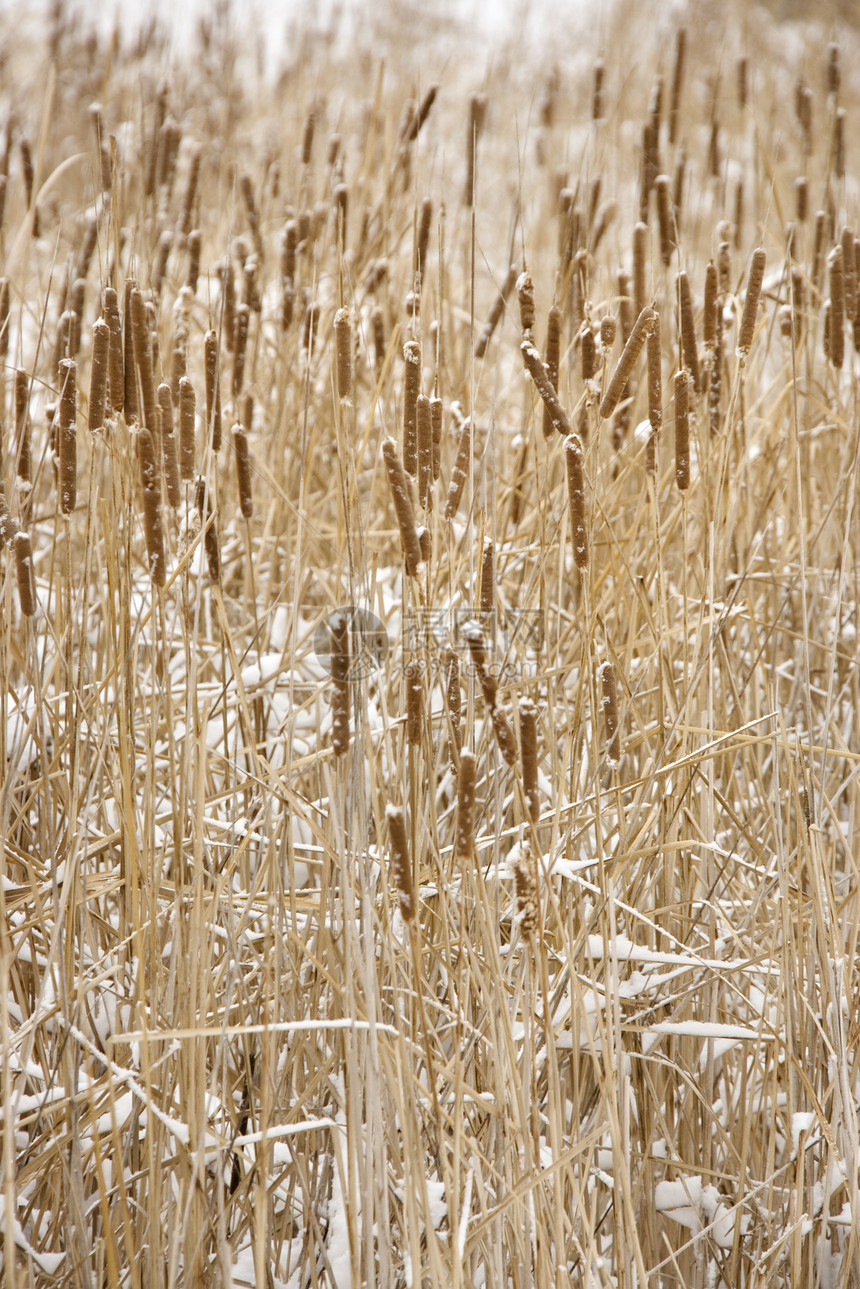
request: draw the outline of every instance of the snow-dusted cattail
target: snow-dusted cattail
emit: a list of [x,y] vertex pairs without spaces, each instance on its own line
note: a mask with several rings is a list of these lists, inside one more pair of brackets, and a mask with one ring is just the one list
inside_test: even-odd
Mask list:
[[503,314],[507,300],[517,280],[517,269],[513,264],[503,279],[475,346],[475,357],[479,359],[483,358],[497,326]]
[[621,758],[621,749],[617,693],[615,671],[611,662],[605,661],[600,665],[601,700],[603,709],[607,759],[610,765],[617,766]]
[[338,397],[342,400],[350,397],[352,386],[352,329],[348,309],[342,308],[336,312],[334,320],[335,345],[336,349],[336,378]]
[[[545,352],[545,366],[548,379],[554,391],[558,390],[562,312],[557,305],[553,305],[548,312]],[[543,402],[543,417],[542,424],[544,437],[550,439],[554,431],[554,424],[549,408]]]
[[209,328],[204,336],[204,362],[207,439],[211,439],[212,450],[217,453],[220,449],[222,440],[222,414],[220,389],[218,337],[214,329]]
[[533,822],[537,822],[540,811],[540,804],[538,780],[537,711],[534,702],[527,698],[520,701],[519,706],[520,741],[524,797],[529,819]]
[[846,226],[842,229],[840,240],[842,249],[845,314],[849,322],[853,323],[857,310],[857,275],[854,249],[855,241],[853,231],[850,227]]
[[439,397],[432,397],[430,401],[431,435],[432,441],[432,463],[433,483],[438,479],[441,467],[441,452],[443,421],[443,400]]
[[157,586],[164,586],[166,579],[166,573],[161,508],[160,472],[158,468],[155,439],[146,425],[137,430],[136,441],[142,488],[142,498],[144,529],[149,571],[152,582]]
[[604,420],[611,415],[620,399],[648,335],[655,325],[656,314],[653,308],[647,306],[640,313],[615,368],[600,406],[600,415]]
[[460,677],[459,658],[455,650],[449,647],[445,653],[446,675],[445,696],[456,746],[458,751],[460,746],[460,731],[462,708],[462,697],[460,683]]
[[403,351],[404,365],[403,440],[403,465],[408,474],[414,478],[417,474],[417,445],[416,404],[421,382],[421,346],[416,340],[406,341]]
[[687,272],[682,270],[677,276],[677,286],[682,356],[682,365],[686,367],[690,374],[694,391],[698,394],[701,385],[699,367],[692,296]]
[[658,433],[662,425],[662,353],[660,316],[656,313],[654,326],[648,336],[646,349],[647,359],[649,421],[654,434]]
[[404,672],[406,707],[406,733],[407,743],[411,746],[420,746],[422,740],[423,720],[423,680],[420,660],[412,659],[405,665]]
[[689,487],[690,479],[689,428],[689,395],[691,379],[687,370],[683,369],[674,376],[675,471],[676,481],[679,490],[684,491]]
[[177,447],[174,428],[172,399],[169,385],[161,382],[156,392],[159,437],[161,446],[162,462],[168,502],[172,510],[177,510],[181,502],[181,489]]
[[540,916],[538,879],[536,866],[529,841],[524,841],[517,849],[514,865],[514,870],[517,916],[522,934],[527,939],[531,939],[538,928]]
[[64,515],[68,515],[74,510],[76,502],[77,457],[76,408],[76,363],[69,359],[62,359],[59,364],[60,398],[59,402],[57,444],[60,511]]
[[465,417],[460,427],[457,452],[449,483],[445,515],[446,519],[451,520],[456,516],[461,501],[462,495],[470,470],[471,444],[471,418]]
[[109,364],[110,338],[110,329],[107,323],[100,317],[93,326],[93,335],[88,414],[88,428],[92,431],[100,430],[104,424],[104,420]]
[[432,507],[432,493],[434,458],[432,417],[430,399],[421,393],[416,400],[416,427],[419,504],[424,511]]
[[738,338],[737,352],[740,359],[745,359],[751,348],[754,333],[766,259],[766,254],[763,248],[757,248],[753,253]]
[[485,538],[481,558],[479,603],[481,614],[493,614],[495,607],[495,573],[494,569],[495,559],[494,542],[489,538]]
[[191,380],[183,375],[179,382],[179,463],[181,480],[186,483],[193,482],[195,470],[195,438],[196,396]]
[[393,439],[385,438],[382,447],[395,512],[398,522],[402,549],[408,576],[417,576],[422,565],[421,549],[417,530],[408,477],[398,455],[396,445]]
[[416,913],[412,867],[403,810],[389,803],[386,807],[386,818],[391,867],[394,884],[397,890],[400,913],[405,922],[410,923],[414,921]]
[[520,346],[524,363],[549,414],[555,430],[563,435],[569,435],[571,431],[569,420],[537,350],[531,341],[526,338]]
[[423,281],[426,275],[427,254],[432,223],[433,205],[431,198],[424,198],[421,205],[416,240],[416,253],[417,269]]
[[571,434],[566,438],[564,443],[574,559],[577,568],[581,571],[587,568],[589,555],[583,462],[583,445],[578,436]]
[[233,344],[232,394],[234,401],[240,397],[243,387],[246,355],[250,324],[250,310],[248,304],[243,301],[236,306],[234,317]]
[[586,325],[581,332],[580,345],[581,375],[584,383],[593,380],[597,370],[597,351],[594,333],[590,325]]
[[30,378],[26,371],[18,369],[15,375],[15,419],[16,435],[15,452],[16,474],[18,479],[22,484],[29,485],[32,480],[32,455],[29,410]]
[[476,760],[474,753],[464,749],[460,755],[457,791],[457,805],[454,848],[454,860],[467,861],[472,858],[474,847]]
[[327,624],[330,636],[330,658],[332,685],[332,747],[336,757],[345,754],[349,746],[350,734],[350,698],[349,685],[350,663],[350,626],[348,613],[339,611],[329,617]]
[[20,528],[15,534],[13,541],[16,571],[16,578],[21,614],[29,618],[34,615],[36,606],[35,583],[32,564],[32,554],[31,541],[28,533]]
[[214,582],[220,582],[221,573],[220,542],[218,528],[217,513],[213,505],[211,489],[204,476],[199,476],[196,485],[196,501],[198,513],[204,529],[204,547],[210,579]]
[[647,305],[646,270],[648,247],[648,225],[640,220],[634,225],[633,236],[633,303],[634,311],[638,317]]
[[524,335],[531,336],[535,323],[535,302],[534,285],[530,274],[526,268],[517,279],[516,284],[519,307],[521,329]]

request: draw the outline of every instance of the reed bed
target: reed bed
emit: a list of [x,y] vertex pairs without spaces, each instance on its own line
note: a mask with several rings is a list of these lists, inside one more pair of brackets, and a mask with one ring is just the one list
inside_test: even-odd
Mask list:
[[860,1284],[858,965],[860,818],[858,708],[860,264],[858,32],[848,24],[785,23],[763,9],[691,1],[659,16],[619,0],[586,25],[560,12],[488,47],[458,19],[400,9],[292,28],[272,71],[242,10],[217,5],[179,47],[158,24],[98,32],[61,1],[44,17],[0,12],[0,1053],[0,1265],[6,1286],[337,1286],[840,1287]]

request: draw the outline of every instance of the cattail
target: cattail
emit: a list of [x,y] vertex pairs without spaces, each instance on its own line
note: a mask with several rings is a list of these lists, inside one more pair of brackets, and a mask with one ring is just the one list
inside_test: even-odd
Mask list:
[[537,712],[534,703],[529,699],[523,699],[519,704],[520,740],[524,798],[529,819],[534,823],[538,821],[540,809],[538,774]]
[[312,107],[305,120],[303,130],[300,156],[302,165],[307,166],[310,164],[314,139],[317,115],[316,107]]
[[534,286],[530,273],[526,270],[517,278],[516,285],[519,305],[521,328],[524,335],[531,336],[535,322],[535,307]]
[[150,576],[155,586],[164,586],[166,579],[161,508],[160,472],[158,467],[156,450],[153,435],[145,424],[136,434],[138,457],[141,477],[144,530]]
[[731,286],[732,262],[731,247],[728,241],[724,240],[719,243],[717,255],[717,269],[719,294],[724,295],[730,292]]
[[689,431],[689,394],[691,379],[685,367],[674,376],[674,390],[675,412],[674,420],[675,434],[675,472],[677,487],[682,491],[689,489],[690,479]]
[[512,265],[509,269],[500,287],[475,346],[475,357],[480,359],[485,356],[487,348],[504,311],[507,299],[517,279],[517,272],[516,267]]
[[150,331],[144,301],[141,293],[135,286],[131,292],[130,318],[133,337],[134,357],[140,382],[140,388],[143,405],[143,422],[151,432],[157,431],[157,418],[153,374]]
[[581,373],[583,382],[591,381],[594,377],[597,370],[597,354],[594,334],[590,325],[586,325],[581,333],[580,355],[581,361]]
[[16,577],[20,608],[22,615],[30,618],[34,615],[36,606],[35,585],[32,562],[32,554],[31,541],[28,533],[20,528],[14,535],[14,551],[16,571]]
[[662,426],[662,356],[660,315],[656,314],[655,324],[648,336],[646,351],[647,360],[649,420],[653,433],[658,434]]
[[202,235],[199,229],[192,229],[187,238],[188,260],[186,279],[186,286],[192,295],[196,294],[198,284],[202,243]]
[[251,178],[247,172],[243,172],[239,179],[239,186],[245,205],[248,218],[248,222],[255,250],[261,260],[263,257],[263,242],[260,227],[260,221]]
[[404,922],[410,924],[414,921],[416,912],[411,861],[403,812],[401,808],[388,804],[386,808],[386,819],[393,880],[398,893],[399,910]]
[[599,336],[601,347],[604,353],[609,353],[615,342],[617,324],[615,318],[611,315],[606,315],[601,319]]
[[642,157],[639,214],[639,220],[647,223],[649,202],[649,197],[660,169],[659,158],[659,142],[653,120],[649,118],[643,125],[642,144]]
[[828,44],[826,81],[827,93],[834,96],[839,93],[840,85],[839,45],[834,43]]
[[443,421],[443,400],[437,396],[430,399],[431,434],[432,440],[432,467],[433,483],[438,479],[441,468],[441,452]]
[[722,378],[723,350],[723,315],[722,306],[718,303],[715,312],[715,325],[713,355],[710,366],[710,380],[708,393],[709,401],[709,422],[711,435],[718,433],[720,428],[720,417]]
[[829,338],[830,360],[835,368],[841,369],[844,361],[844,331],[846,307],[845,292],[845,280],[842,245],[838,245],[832,250],[828,259],[830,291]]
[[417,447],[416,402],[420,390],[421,372],[421,347],[417,341],[411,340],[404,345],[403,354],[405,364],[404,383],[403,427],[403,463],[407,473],[414,478],[417,474]]
[[234,400],[238,399],[241,393],[244,381],[244,372],[250,321],[250,312],[248,304],[243,302],[236,306],[234,318],[232,393]]
[[348,206],[348,188],[346,184],[341,183],[336,186],[332,195],[334,216],[338,249],[340,254],[344,253],[346,245],[346,237]]
[[406,665],[404,671],[406,690],[406,731],[407,743],[411,746],[420,746],[422,738],[423,690],[422,670],[419,660],[414,659]]
[[599,667],[601,684],[607,759],[610,765],[614,767],[620,763],[621,754],[618,706],[615,671],[611,662],[606,661]]
[[432,504],[433,466],[433,432],[430,399],[421,393],[416,400],[416,427],[419,505],[426,511]]
[[497,705],[492,705],[490,711],[491,721],[498,745],[503,758],[508,765],[513,767],[516,763],[518,754],[515,735],[502,708]]
[[679,146],[677,150],[672,185],[671,226],[676,246],[680,227],[686,176],[686,153],[684,148]]
[[753,253],[738,338],[737,354],[743,361],[749,353],[753,338],[766,260],[766,253],[762,248],[758,248]]
[[421,205],[416,243],[416,263],[417,270],[423,280],[425,276],[427,257],[432,220],[433,206],[431,199],[425,198]]
[[173,236],[171,232],[165,229],[160,233],[150,276],[150,287],[155,298],[159,298],[166,273],[168,260],[173,244]]
[[30,379],[26,372],[18,369],[15,376],[15,414],[16,436],[16,474],[20,483],[29,486],[32,479],[32,459],[29,411]]
[[483,95],[475,94],[470,99],[467,133],[467,152],[466,175],[464,190],[464,205],[469,208],[473,206],[476,176],[477,143],[482,127],[486,110],[487,101]]
[[460,428],[456,458],[451,474],[447,497],[445,516],[447,520],[453,520],[457,513],[466,481],[470,472],[471,456],[471,418],[467,417],[463,421]]
[[185,188],[181,204],[181,211],[178,227],[181,235],[187,237],[191,231],[192,227],[193,212],[196,199],[202,156],[202,147],[198,144],[194,144],[190,153]]
[[409,576],[418,576],[422,566],[421,550],[416,526],[408,476],[397,453],[396,445],[393,439],[386,437],[382,446],[395,512],[399,526],[402,550],[406,565],[406,571]]
[[93,326],[93,337],[88,416],[88,427],[90,431],[100,430],[104,424],[104,420],[108,375],[110,344],[110,329],[107,323],[100,317]]
[[115,413],[123,412],[125,397],[122,326],[116,291],[111,287],[106,287],[103,294],[103,312],[109,331],[109,352],[108,361],[111,410]]
[[799,82],[796,89],[795,100],[795,111],[801,128],[804,154],[808,156],[812,150],[812,91],[801,82]]
[[253,423],[254,403],[254,396],[250,393],[246,393],[243,397],[240,404],[240,419],[242,428],[248,433],[251,431]]
[[488,709],[492,711],[496,706],[497,698],[498,680],[496,676],[489,671],[487,649],[481,628],[474,624],[465,629],[465,635],[470,652],[471,661],[480,686],[484,701]]
[[60,399],[58,414],[58,431],[57,440],[60,510],[63,515],[68,515],[74,510],[76,502],[77,457],[76,424],[76,364],[74,360],[62,359],[59,364]]
[[854,249],[855,240],[852,230],[847,226],[842,229],[841,242],[843,265],[844,295],[845,303],[845,314],[848,320],[853,323],[857,308],[857,278]]
[[165,382],[158,386],[156,398],[157,400],[159,435],[168,502],[173,510],[178,510],[181,500],[180,478],[173,418],[173,408],[170,388]]
[[193,482],[195,467],[195,438],[196,396],[191,380],[184,376],[179,380],[179,463],[181,480],[186,483]]
[[290,219],[285,224],[281,240],[281,246],[280,269],[282,278],[291,282],[295,279],[296,266],[296,253],[298,241],[298,222],[294,219]]
[[454,849],[454,861],[468,861],[472,858],[474,847],[476,760],[475,756],[471,751],[463,750],[460,755]]
[[525,365],[550,416],[554,428],[563,435],[568,435],[571,431],[569,420],[559,400],[548,373],[535,346],[528,340],[524,340],[520,347]]
[[688,276],[684,270],[677,275],[677,284],[679,307],[682,356],[682,363],[690,373],[695,392],[699,393],[701,388],[692,297]]
[[170,380],[171,395],[174,406],[178,405],[180,397],[180,380],[187,375],[187,349],[188,335],[183,325],[177,325],[174,335],[172,350]]
[[206,333],[204,339],[204,360],[207,438],[211,437],[212,450],[217,453],[221,448],[222,434],[221,407],[218,353],[218,339],[216,331],[210,328]]
[[655,181],[661,255],[662,262],[665,267],[669,265],[675,245],[675,239],[672,224],[673,220],[669,178],[665,175],[658,175]]
[[495,584],[494,567],[495,559],[494,544],[491,538],[485,538],[482,553],[480,575],[480,587],[479,602],[481,615],[489,615],[494,612],[495,604]]
[[336,756],[341,756],[348,750],[350,738],[350,623],[348,614],[342,610],[329,617],[327,624],[331,638],[332,716],[332,747]]
[[536,866],[530,845],[526,840],[517,849],[514,870],[517,916],[522,934],[528,940],[532,939],[539,926],[540,917],[539,890]]
[[682,27],[676,32],[675,57],[671,86],[668,122],[669,143],[674,144],[677,138],[677,127],[684,73],[686,52],[687,36],[686,28]]
[[220,544],[217,521],[217,513],[213,507],[211,490],[205,478],[201,476],[197,478],[196,491],[196,502],[199,515],[204,528],[204,546],[210,580],[219,583],[221,574]]
[[228,351],[232,350],[235,328],[236,290],[234,268],[231,260],[227,257],[218,267],[218,273],[221,283],[221,298],[220,311],[221,333]]
[[838,179],[844,179],[846,171],[845,138],[845,124],[846,114],[845,109],[840,107],[835,114],[834,125],[834,145],[833,149],[835,174]]
[[459,659],[455,650],[448,648],[445,655],[446,663],[446,700],[452,728],[457,748],[459,751],[460,743],[461,705],[462,699],[460,683]]
[[605,72],[605,65],[602,60],[598,60],[594,63],[593,72],[592,105],[592,120],[596,122],[603,119],[603,99],[602,95]]
[[737,82],[738,104],[741,110],[745,110],[748,104],[748,60],[746,56],[743,56],[738,59],[737,66]]
[[816,214],[814,224],[812,265],[811,270],[811,279],[814,286],[819,285],[827,220],[826,212],[819,210]]
[[0,488],[0,549],[7,544],[12,544],[20,526],[10,513],[4,491]]
[[633,308],[638,318],[647,305],[646,282],[646,263],[648,248],[648,227],[646,223],[640,221],[634,226],[633,235]]
[[808,182],[805,176],[800,176],[795,179],[795,206],[796,218],[799,223],[805,223],[808,217]]
[[335,313],[334,326],[336,349],[336,369],[338,397],[342,400],[350,397],[352,384],[352,331],[348,309],[342,308]]
[[571,528],[575,565],[581,572],[587,568],[589,555],[585,497],[582,442],[577,435],[570,434],[566,438],[564,444],[571,518]]
[[716,337],[717,289],[717,270],[713,261],[709,261],[706,269],[704,293],[703,328],[703,336],[705,348],[709,356],[713,355]]
[[[33,204],[34,168],[29,140],[23,134],[19,141],[19,148],[21,157],[22,173],[25,189],[26,203],[28,210]],[[34,236],[38,235],[34,229]]]
[[708,150],[707,173],[713,178],[718,180],[721,176],[721,162],[719,132],[719,124],[715,116],[711,123]]
[[640,313],[612,375],[600,406],[600,415],[604,420],[612,414],[625,388],[648,335],[655,325],[656,314],[653,308],[647,306]]
[[312,358],[321,307],[315,301],[311,301],[307,306],[304,317],[302,346],[309,362]]

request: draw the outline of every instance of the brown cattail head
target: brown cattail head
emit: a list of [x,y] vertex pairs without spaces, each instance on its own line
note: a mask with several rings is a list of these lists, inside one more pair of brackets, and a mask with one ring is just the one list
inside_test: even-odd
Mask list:
[[390,804],[385,807],[392,876],[397,890],[400,912],[404,922],[411,924],[415,920],[416,909],[411,861],[403,812],[401,808]]
[[337,311],[334,320],[334,327],[336,350],[336,373],[338,397],[342,400],[350,397],[352,385],[352,331],[348,309],[342,308]]
[[675,468],[676,482],[679,490],[684,491],[689,487],[690,479],[689,424],[689,395],[691,380],[688,372],[685,368],[675,374],[674,381],[675,416]]
[[454,846],[454,860],[467,861],[472,858],[474,847],[476,760],[474,753],[464,749],[460,755],[460,763],[459,767],[456,824]]
[[485,538],[482,552],[480,578],[479,607],[482,615],[492,615],[495,608],[495,577],[494,573],[495,557],[494,544],[491,538]]
[[181,480],[186,483],[193,482],[195,467],[195,438],[196,396],[191,380],[184,376],[179,380],[179,463]]
[[433,431],[430,399],[421,393],[416,400],[416,425],[419,504],[425,511],[432,506],[432,492],[434,461]]
[[36,606],[35,583],[32,564],[32,552],[29,534],[20,528],[14,535],[14,551],[16,570],[16,578],[21,612],[26,618],[34,615]]
[[669,141],[673,145],[677,139],[677,128],[686,57],[687,33],[686,28],[680,27],[676,34],[675,57],[671,86],[668,121]]
[[540,803],[538,779],[537,711],[534,703],[529,699],[522,699],[519,704],[520,742],[523,780],[523,791],[528,818],[534,823],[539,819]]
[[608,354],[611,350],[615,340],[617,328],[616,319],[611,315],[605,315],[601,320],[599,334],[600,344],[604,354]]
[[471,418],[465,417],[462,422],[460,429],[455,463],[452,469],[447,498],[445,516],[447,520],[453,520],[458,511],[466,481],[469,475],[471,466]]
[[403,464],[408,474],[415,478],[417,474],[417,440],[416,403],[420,389],[421,375],[421,346],[416,340],[410,340],[404,345],[403,354],[405,366],[404,379],[403,430]]
[[701,386],[697,347],[692,296],[688,276],[684,270],[677,274],[677,283],[680,323],[680,333],[682,353],[682,364],[690,372],[693,388],[697,394]]
[[583,382],[588,382],[594,379],[597,369],[597,353],[594,333],[590,325],[585,324],[581,332],[580,354],[581,360],[581,373]]
[[372,311],[370,320],[374,349],[374,358],[377,369],[381,370],[384,364],[387,350],[384,314],[382,308],[377,305]]
[[581,572],[587,568],[589,554],[583,461],[583,444],[577,435],[571,434],[566,437],[564,444],[571,520],[571,528],[575,565]]
[[641,221],[634,226],[633,235],[633,307],[637,317],[641,315],[642,310],[647,306],[646,279],[646,270],[648,251],[648,225]]
[[196,485],[196,504],[204,529],[204,546],[210,580],[220,582],[221,571],[220,556],[220,543],[217,522],[217,514],[212,503],[211,491],[208,482],[203,476],[199,476]]
[[222,438],[221,406],[219,368],[218,338],[215,330],[210,328],[206,333],[204,339],[204,358],[206,410],[207,439],[211,438],[212,449],[216,452],[220,449]]
[[432,397],[430,401],[431,433],[432,439],[433,481],[438,479],[441,468],[441,455],[443,420],[443,400],[439,397]]
[[[553,389],[557,392],[559,375],[562,310],[556,305],[552,305],[548,314],[545,353],[546,351],[545,365],[547,376]],[[555,430],[551,414],[545,402],[543,408],[543,433],[545,438],[550,438]]]
[[239,399],[243,387],[246,355],[250,324],[250,309],[248,304],[243,301],[237,305],[234,313],[233,350],[232,394],[234,401]]
[[455,650],[449,647],[446,651],[445,657],[446,669],[446,700],[451,721],[459,750],[459,732],[461,720],[462,705],[462,698],[460,682],[459,658]]
[[409,660],[404,669],[404,676],[406,692],[406,731],[407,743],[411,746],[420,746],[422,739],[423,717],[423,683],[421,661],[416,658]]
[[828,261],[830,292],[830,308],[828,333],[830,354],[829,358],[835,368],[840,370],[844,361],[844,334],[846,303],[844,264],[842,246],[838,245],[831,251]]
[[523,936],[529,941],[533,938],[539,927],[540,918],[539,889],[536,865],[529,842],[525,841],[517,847],[514,863],[514,870],[517,916]]
[[476,182],[476,167],[477,145],[486,112],[487,101],[484,95],[474,94],[470,99],[467,130],[467,152],[466,175],[464,187],[464,205],[470,209],[473,205]]
[[607,760],[611,766],[618,766],[621,757],[618,704],[615,671],[611,662],[606,661],[599,667],[605,732]]
[[305,119],[303,130],[300,156],[302,165],[306,166],[310,164],[314,140],[317,116],[317,111],[316,107],[312,107]]
[[77,458],[76,421],[76,362],[64,358],[59,364],[60,399],[58,411],[58,431],[57,440],[60,512],[67,516],[74,510],[76,502]]
[[656,313],[655,324],[648,336],[646,349],[647,357],[649,422],[654,433],[658,433],[662,425],[662,353],[660,316]]
[[142,500],[145,538],[150,576],[155,586],[164,586],[166,579],[161,508],[160,472],[158,468],[156,448],[152,432],[144,425],[136,435],[142,487]]
[[535,304],[534,285],[530,273],[525,269],[519,276],[516,283],[520,314],[521,329],[524,335],[531,335],[535,324]]
[[605,74],[605,63],[599,59],[594,63],[593,72],[592,105],[592,120],[596,122],[603,119],[603,86]]
[[30,379],[26,371],[18,369],[15,375],[16,474],[20,484],[29,485],[32,480],[32,457],[29,413]]
[[422,280],[425,278],[429,240],[432,222],[433,206],[431,199],[425,198],[422,202],[419,219],[416,241],[416,268]]
[[661,255],[662,262],[665,267],[669,265],[676,243],[670,186],[670,178],[666,175],[658,175],[655,181],[655,187],[657,198],[657,208]]
[[718,280],[716,267],[713,261],[709,261],[706,269],[704,293],[703,324],[703,336],[705,348],[711,358],[714,351],[716,339],[716,315],[718,306],[717,297]]
[[130,313],[133,337],[134,358],[139,377],[142,402],[144,423],[151,433],[157,432],[157,417],[152,363],[151,336],[145,303],[140,290],[134,287],[131,292]]
[[9,340],[10,288],[9,279],[3,276],[0,280],[0,360],[5,360],[8,354],[9,346]]
[[350,693],[349,686],[350,664],[350,622],[348,613],[339,611],[329,617],[327,624],[331,639],[330,653],[332,684],[332,747],[336,756],[341,756],[348,750],[350,737]]
[[504,311],[507,299],[517,279],[517,272],[516,267],[512,265],[508,271],[500,286],[483,328],[475,345],[475,357],[480,359],[485,356],[487,348]]
[[401,546],[406,565],[406,571],[409,576],[418,576],[423,565],[420,544],[415,519],[408,476],[398,455],[396,445],[393,439],[385,438],[382,447],[392,498],[400,532]]
[[833,154],[834,158],[834,173],[838,179],[844,179],[846,170],[845,126],[846,114],[845,108],[839,107],[835,113]]
[[647,337],[653,329],[657,315],[653,307],[647,306],[640,313],[615,368],[600,406],[600,416],[605,419],[611,415],[620,400]]
[[503,758],[508,765],[513,767],[516,763],[518,754],[515,735],[505,713],[499,705],[493,705],[490,710],[491,721],[498,745]]
[[549,414],[554,428],[563,435],[570,435],[571,429],[567,415],[559,400],[548,373],[535,346],[529,339],[524,339],[520,347],[524,363]]
[[107,322],[100,317],[93,326],[93,337],[88,416],[88,428],[92,431],[103,429],[109,366],[110,340],[110,329]]
[[749,353],[754,335],[757,314],[766,261],[766,254],[763,248],[757,248],[753,253],[738,338],[737,353],[739,358],[745,359]]
[[857,310],[857,277],[854,248],[855,241],[853,231],[850,227],[846,226],[842,230],[840,241],[843,255],[843,271],[845,306],[845,316],[853,324]]
[[173,418],[173,406],[169,384],[163,383],[158,386],[156,394],[158,413],[158,425],[164,475],[168,501],[173,510],[178,510],[181,500],[180,476]]
[[253,516],[253,503],[251,487],[251,465],[247,434],[243,426],[237,423],[232,427],[232,433],[236,466],[237,483],[240,502],[240,508],[243,518],[250,521]]
[[124,405],[124,372],[122,326],[116,291],[111,287],[106,287],[103,294],[103,312],[109,331],[109,378],[111,410],[115,413],[121,413]]

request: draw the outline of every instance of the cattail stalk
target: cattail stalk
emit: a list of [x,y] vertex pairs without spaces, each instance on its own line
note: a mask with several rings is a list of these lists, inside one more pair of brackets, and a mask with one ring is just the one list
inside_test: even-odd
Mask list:
[[136,434],[142,489],[144,530],[150,577],[155,586],[164,586],[166,575],[161,509],[160,471],[158,467],[156,450],[153,435],[145,424]]
[[648,336],[646,349],[647,361],[649,421],[653,432],[658,434],[662,426],[662,352],[660,315],[656,313],[654,326]]
[[403,354],[405,365],[404,382],[403,429],[403,465],[408,474],[414,478],[417,474],[418,463],[417,456],[417,439],[416,406],[421,380],[421,347],[417,341],[411,340],[404,345]]
[[30,536],[25,530],[19,528],[14,537],[14,551],[16,571],[16,579],[21,613],[26,617],[34,616],[36,606],[35,583],[32,562],[32,552]]
[[[557,394],[559,377],[561,328],[562,312],[558,305],[553,305],[548,312],[545,352],[545,365],[547,377],[553,389]],[[548,407],[544,402],[542,424],[543,434],[546,439],[551,438],[554,431],[554,423]]]
[[412,869],[403,810],[390,804],[385,807],[392,875],[398,894],[399,909],[404,922],[410,924],[414,921],[416,913]]
[[218,337],[214,329],[208,329],[204,339],[204,360],[205,382],[207,439],[211,437],[212,450],[217,453],[220,449],[222,440],[222,427],[219,370]]
[[432,493],[434,458],[433,431],[430,399],[421,393],[416,400],[416,424],[418,475],[418,486],[419,504],[426,511],[432,506]]
[[212,503],[211,490],[205,478],[201,475],[196,482],[196,504],[204,529],[204,547],[210,580],[216,583],[220,582],[221,573],[220,544],[216,511]]
[[19,369],[15,376],[15,414],[16,436],[16,474],[20,483],[29,486],[32,480],[32,455],[29,411],[30,379],[27,372]]
[[350,663],[350,624],[347,612],[339,611],[328,619],[328,627],[331,638],[332,716],[332,747],[336,756],[341,756],[348,750],[350,738],[350,689],[349,685]]
[[158,386],[156,398],[158,409],[158,425],[164,475],[168,502],[173,510],[178,510],[181,500],[180,477],[173,417],[173,408],[170,388],[165,382]]
[[845,278],[842,246],[838,245],[831,251],[828,261],[830,288],[829,339],[829,357],[834,367],[838,370],[843,366],[844,357],[845,295]]
[[657,315],[652,307],[648,306],[641,311],[615,368],[600,406],[600,415],[604,420],[612,414],[625,388],[648,335],[653,329]]
[[194,481],[195,463],[195,440],[196,396],[191,380],[184,376],[179,380],[179,455],[180,477],[183,482],[188,483]]
[[571,428],[567,415],[559,400],[548,373],[537,350],[531,341],[526,338],[520,346],[524,363],[549,414],[554,428],[563,435],[570,435]]

